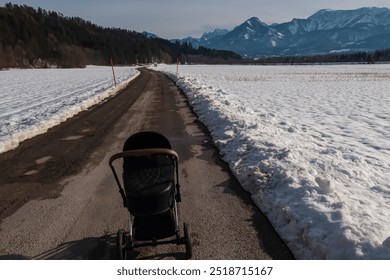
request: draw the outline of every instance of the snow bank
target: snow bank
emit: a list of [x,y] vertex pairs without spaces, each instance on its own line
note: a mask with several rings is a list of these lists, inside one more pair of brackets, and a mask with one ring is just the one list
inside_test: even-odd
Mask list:
[[390,116],[387,111],[390,106],[390,65],[370,66],[276,66],[266,67],[244,66],[179,66],[179,77],[176,77],[176,66],[161,65],[157,68],[171,77],[182,88],[200,119],[210,130],[215,144],[244,188],[251,193],[254,201],[268,217],[298,259],[390,259],[390,142]]

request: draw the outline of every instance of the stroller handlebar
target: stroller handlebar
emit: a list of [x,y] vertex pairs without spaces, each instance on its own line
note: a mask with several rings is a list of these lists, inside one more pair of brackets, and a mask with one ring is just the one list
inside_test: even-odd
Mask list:
[[174,158],[178,161],[179,157],[177,153],[174,150],[161,148],[152,148],[148,149],[142,149],[125,151],[120,153],[115,154],[110,157],[109,162],[109,163],[111,167],[113,161],[120,158],[133,157],[140,157],[154,155],[166,155],[170,156]]

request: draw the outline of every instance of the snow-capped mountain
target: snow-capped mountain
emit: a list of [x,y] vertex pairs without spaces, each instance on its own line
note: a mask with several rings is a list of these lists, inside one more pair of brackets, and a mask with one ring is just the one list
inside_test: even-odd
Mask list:
[[201,38],[196,38],[189,36],[185,38],[181,39],[173,39],[169,40],[173,43],[177,41],[191,43],[191,44],[194,48],[198,48],[199,46],[208,47],[212,42],[217,40],[220,37],[224,35],[230,31],[226,29],[216,29],[213,31],[204,33]]
[[215,29],[214,31],[205,33],[203,35],[199,40],[201,45],[206,46],[211,42],[214,40],[217,40],[218,38],[223,36],[229,32],[229,30],[225,29]]
[[362,25],[374,26],[377,25],[390,25],[390,10],[386,8],[374,8],[361,8],[361,9],[345,11],[341,10],[321,10],[316,13],[308,18],[306,26],[308,32],[318,30],[326,30],[346,28],[353,28]]
[[217,30],[205,34],[200,38],[191,38],[193,47],[202,46],[218,49],[235,51],[241,55],[254,57],[259,56],[324,54],[334,52],[372,50],[390,48],[390,9],[373,7],[353,10],[321,10],[306,19],[294,19],[287,23],[268,25],[255,17],[251,18],[230,31],[224,30]]
[[221,36],[208,41],[209,42],[208,47],[219,49],[222,49],[229,45],[229,50],[232,50],[238,53],[242,54],[248,51],[256,51],[259,45],[265,48],[272,48],[279,44],[283,39],[284,35],[273,28],[269,26],[255,17],[253,17],[246,21],[242,24],[235,28],[231,31]]

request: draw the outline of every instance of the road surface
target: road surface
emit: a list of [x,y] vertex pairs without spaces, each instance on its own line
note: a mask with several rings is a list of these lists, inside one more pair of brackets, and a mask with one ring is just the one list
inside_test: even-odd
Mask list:
[[[116,259],[115,243],[117,229],[127,227],[128,212],[121,206],[121,198],[107,162],[111,155],[121,151],[124,142],[131,134],[144,130],[155,130],[167,136],[180,158],[179,164],[182,198],[179,208],[180,223],[189,223],[193,247],[193,259],[289,259],[293,258],[268,221],[254,205],[230,172],[228,167],[220,158],[206,128],[198,121],[180,90],[167,77],[157,72],[141,69],[141,75],[130,83],[127,88],[108,101],[76,116],[44,134],[24,142],[16,149],[0,156],[0,259]],[[185,259],[185,248],[181,245],[164,245],[137,249],[131,257],[135,259]]]

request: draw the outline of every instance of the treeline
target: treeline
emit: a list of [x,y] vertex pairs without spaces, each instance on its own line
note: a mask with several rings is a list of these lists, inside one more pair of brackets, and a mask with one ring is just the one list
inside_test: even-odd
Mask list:
[[25,5],[21,6],[9,3],[0,8],[0,68],[15,67],[48,67],[54,65],[60,67],[83,67],[88,64],[101,65],[108,65],[110,57],[115,64],[125,65],[140,64],[158,62],[172,63],[178,60],[183,63],[236,63],[241,61],[241,57],[233,52],[212,50],[204,48],[194,49],[188,44],[173,43],[162,39],[150,39],[138,32],[114,28],[104,28],[90,22],[77,17],[66,17],[60,13],[45,10],[40,8],[36,9]]
[[250,59],[246,63],[267,64],[304,64],[333,63],[363,63],[372,64],[376,62],[390,62],[390,49],[384,49],[382,50],[378,50],[374,52],[364,52],[346,53],[323,55],[299,56],[271,57],[260,58],[255,60]]

